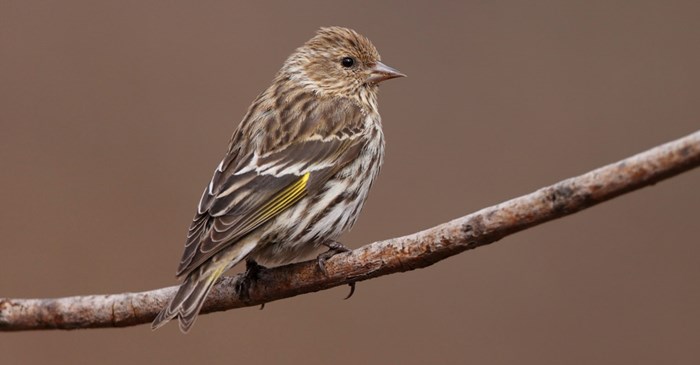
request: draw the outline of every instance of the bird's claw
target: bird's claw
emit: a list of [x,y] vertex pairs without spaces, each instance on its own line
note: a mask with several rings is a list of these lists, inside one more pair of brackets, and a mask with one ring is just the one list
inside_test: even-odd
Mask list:
[[[240,299],[244,302],[248,302],[250,299],[250,290],[253,283],[259,278],[262,271],[267,270],[266,267],[259,264],[252,259],[246,259],[246,269],[242,276],[236,284],[236,293],[238,293]],[[260,309],[264,308],[264,304],[262,304]]]
[[355,291],[356,286],[356,282],[352,282],[348,284],[350,287],[350,291],[348,295],[343,299],[346,300],[352,297]]
[[[321,253],[317,258],[318,265],[323,274],[327,276],[328,274],[325,266],[325,262],[332,257],[340,253],[349,252],[352,250],[341,243],[336,241],[330,241],[323,244],[329,248],[326,252]],[[356,282],[352,282],[348,284],[350,287],[350,291],[348,295],[343,299],[346,300],[353,296],[356,286]]]
[[328,274],[325,266],[325,262],[332,257],[340,253],[349,252],[352,250],[345,246],[341,243],[336,241],[330,241],[323,244],[329,248],[326,252],[324,252],[318,255],[317,259],[320,270],[327,276]]

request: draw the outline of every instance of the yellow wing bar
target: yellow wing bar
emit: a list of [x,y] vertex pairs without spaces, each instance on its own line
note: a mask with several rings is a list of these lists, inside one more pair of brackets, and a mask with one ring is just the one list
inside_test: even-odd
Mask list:
[[264,205],[244,224],[245,228],[241,231],[249,231],[264,223],[284,210],[300,200],[306,193],[306,188],[310,175],[309,171],[294,182],[274,196],[271,200]]

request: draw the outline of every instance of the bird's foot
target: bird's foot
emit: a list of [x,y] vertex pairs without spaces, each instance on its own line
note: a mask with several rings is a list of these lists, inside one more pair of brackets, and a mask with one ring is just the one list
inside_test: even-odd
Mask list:
[[[328,275],[325,265],[326,261],[337,254],[351,251],[352,250],[339,242],[331,240],[322,244],[329,248],[327,251],[322,253],[317,257],[318,265],[320,269],[324,274],[324,275]],[[356,284],[357,283],[353,282],[348,284],[350,287],[350,293],[343,299],[349,299],[353,295],[355,291]]]
[[319,254],[317,258],[319,268],[320,268],[324,275],[327,275],[327,271],[325,265],[326,261],[332,257],[340,253],[349,252],[352,250],[345,246],[341,243],[336,241],[328,241],[322,244],[329,248],[326,252]]
[[[243,302],[248,302],[250,299],[250,290],[255,281],[259,279],[261,272],[268,269],[266,267],[259,264],[253,259],[246,259],[246,269],[242,277],[238,281],[236,285],[236,291]],[[264,304],[262,304],[260,309],[264,308]]]

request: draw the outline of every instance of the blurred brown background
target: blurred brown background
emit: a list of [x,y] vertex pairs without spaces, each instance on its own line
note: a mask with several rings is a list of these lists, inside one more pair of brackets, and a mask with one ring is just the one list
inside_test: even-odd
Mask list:
[[[281,4],[229,2],[57,1],[1,1],[0,6],[0,217],[1,244],[0,297],[47,297],[146,290],[175,284],[174,273],[188,225],[201,192],[223,154],[230,134],[255,96],[266,87],[288,54],[324,25],[351,26],[374,41],[386,62],[410,76],[383,84],[380,102],[388,148],[385,167],[356,228],[342,240],[355,247],[377,240],[411,233],[617,160],[700,128],[700,6],[696,1],[444,2],[299,1]],[[0,333],[0,361],[4,364],[80,363],[101,364],[146,363],[268,363],[341,364],[370,363],[589,364],[594,363],[673,364],[700,362],[699,171],[694,171],[567,218],[549,223],[421,270],[360,283],[353,299],[344,302],[345,287],[268,304],[264,311],[252,308],[202,316],[190,334],[183,337],[174,323],[155,333],[146,326],[121,329]]]

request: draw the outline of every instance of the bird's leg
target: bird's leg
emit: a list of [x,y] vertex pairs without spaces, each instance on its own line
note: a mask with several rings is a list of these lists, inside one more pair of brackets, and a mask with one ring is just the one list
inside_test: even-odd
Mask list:
[[[341,243],[333,240],[330,240],[323,243],[324,246],[328,247],[327,251],[322,253],[317,257],[318,265],[324,275],[328,275],[325,265],[326,261],[337,254],[352,251],[352,250]],[[346,298],[343,299],[348,299],[354,294],[355,290],[356,283],[353,282],[348,284],[350,287],[350,292]]]
[[342,244],[342,243],[332,240],[323,243],[324,246],[328,247],[328,250],[318,255],[317,259],[319,267],[324,274],[327,275],[327,271],[325,266],[325,262],[329,259],[337,254],[345,252],[349,252],[352,250]]
[[[246,258],[246,269],[244,273],[242,278],[237,282],[236,287],[236,291],[243,302],[248,302],[250,298],[249,296],[249,292],[252,286],[253,282],[257,280],[260,276],[261,272],[268,269],[266,267],[259,264],[252,258]],[[264,304],[262,304],[260,309],[264,308]]]

